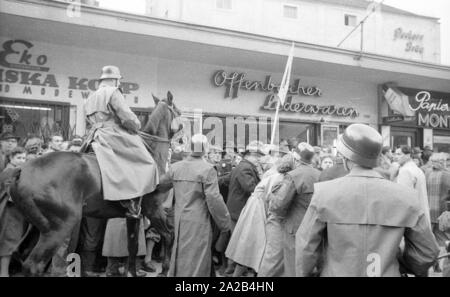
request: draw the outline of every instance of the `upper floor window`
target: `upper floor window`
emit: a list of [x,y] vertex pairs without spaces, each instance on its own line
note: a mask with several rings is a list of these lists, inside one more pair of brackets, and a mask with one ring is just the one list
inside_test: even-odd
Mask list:
[[224,9],[231,10],[232,8],[232,0],[216,0],[216,7],[219,9]]
[[283,16],[287,18],[297,19],[298,17],[298,8],[297,6],[289,5],[284,5],[283,8]]
[[348,14],[346,14],[345,17],[345,26],[349,26],[354,27],[357,25],[357,16]]

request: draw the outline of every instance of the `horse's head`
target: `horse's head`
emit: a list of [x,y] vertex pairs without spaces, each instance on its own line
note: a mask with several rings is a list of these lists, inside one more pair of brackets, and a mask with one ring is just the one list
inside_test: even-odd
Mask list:
[[155,103],[155,108],[149,118],[149,120],[145,128],[145,132],[154,135],[165,137],[169,139],[176,133],[182,129],[183,127],[180,110],[176,107],[173,101],[173,95],[169,90],[167,93],[167,98],[161,99],[152,94],[153,99]]

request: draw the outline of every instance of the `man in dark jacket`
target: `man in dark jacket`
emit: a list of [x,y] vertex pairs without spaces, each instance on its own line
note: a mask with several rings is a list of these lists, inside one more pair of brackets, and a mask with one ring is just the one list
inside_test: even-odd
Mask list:
[[259,159],[263,154],[261,146],[257,143],[253,143],[248,145],[244,155],[244,158],[231,173],[229,190],[227,204],[232,220],[233,229],[239,218],[239,216],[249,197],[250,197],[256,186],[260,181],[258,165]]
[[283,247],[284,251],[284,262],[285,276],[291,277],[295,276],[295,234],[302,221],[313,195],[314,185],[319,179],[320,171],[312,167],[311,161],[314,155],[314,148],[305,142],[298,145],[297,151],[301,158],[299,166],[294,170],[286,174],[282,182],[273,188],[270,207],[270,211],[280,217],[284,233]]
[[[231,173],[227,204],[228,209],[230,213],[232,225],[232,232],[239,218],[240,214],[248,199],[250,197],[256,186],[260,181],[258,165],[259,167],[259,158],[263,155],[261,143],[253,142],[248,145],[244,154],[244,159],[240,161],[236,168],[233,169]],[[235,265],[230,259],[225,274],[229,275],[233,273]]]

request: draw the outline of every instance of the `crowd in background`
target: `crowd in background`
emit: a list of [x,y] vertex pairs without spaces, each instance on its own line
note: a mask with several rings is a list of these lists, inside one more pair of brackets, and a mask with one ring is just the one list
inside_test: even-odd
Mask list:
[[[227,143],[224,147],[210,146],[207,153],[201,157],[216,169],[218,188],[231,218],[231,232],[222,232],[217,228],[213,228],[210,265],[215,269],[199,275],[180,274],[186,276],[203,276],[218,274],[228,276],[295,276],[295,233],[308,206],[298,201],[309,201],[313,189],[298,190],[299,178],[304,186],[341,177],[347,174],[343,161],[334,148],[323,148],[293,141],[282,140],[279,145],[270,145],[255,141],[250,143],[246,148],[238,149]],[[450,240],[450,233],[439,230],[437,218],[447,209],[445,203],[450,191],[450,154],[433,152],[428,146],[423,149],[403,146],[396,148],[384,147],[376,170],[385,178],[418,191],[422,205],[431,223],[433,232],[442,250],[446,241]],[[97,263],[100,256],[107,257],[106,276],[119,276],[123,274],[124,259],[128,254],[126,243],[126,219],[109,219],[103,229],[102,238],[93,244],[88,221],[84,223],[85,236],[80,235],[81,246],[90,246],[82,256],[86,264],[82,266],[87,277],[99,270]],[[67,141],[59,134],[52,135],[45,143],[38,135],[21,140],[11,133],[3,133],[1,137],[0,170],[20,166],[29,160],[54,151],[66,151],[79,152],[84,138],[76,136]],[[1,276],[8,276],[10,261],[28,227],[26,221],[16,209],[11,199],[2,199],[0,203],[0,246]],[[156,272],[155,259],[159,261],[160,251],[152,251],[160,240],[160,236],[147,219],[142,219],[138,255],[142,257],[140,268],[146,272]],[[172,145],[167,168],[189,156],[181,145]],[[57,265],[58,259],[53,257],[53,274],[64,274],[65,270]],[[172,192],[166,205],[168,209],[172,208],[176,199]],[[300,169],[301,177],[293,175],[294,169]],[[178,261],[192,262],[191,257],[185,257]],[[67,241],[64,247],[75,244]],[[303,195],[301,199],[295,199],[295,195]],[[441,271],[437,264],[434,271]],[[59,260],[65,255],[63,250]]]

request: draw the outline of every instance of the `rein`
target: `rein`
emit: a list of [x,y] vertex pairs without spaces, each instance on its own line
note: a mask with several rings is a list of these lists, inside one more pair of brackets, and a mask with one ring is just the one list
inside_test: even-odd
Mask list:
[[144,139],[148,139],[155,142],[166,143],[170,143],[170,140],[165,138],[153,135],[140,131],[138,131],[138,134]]

